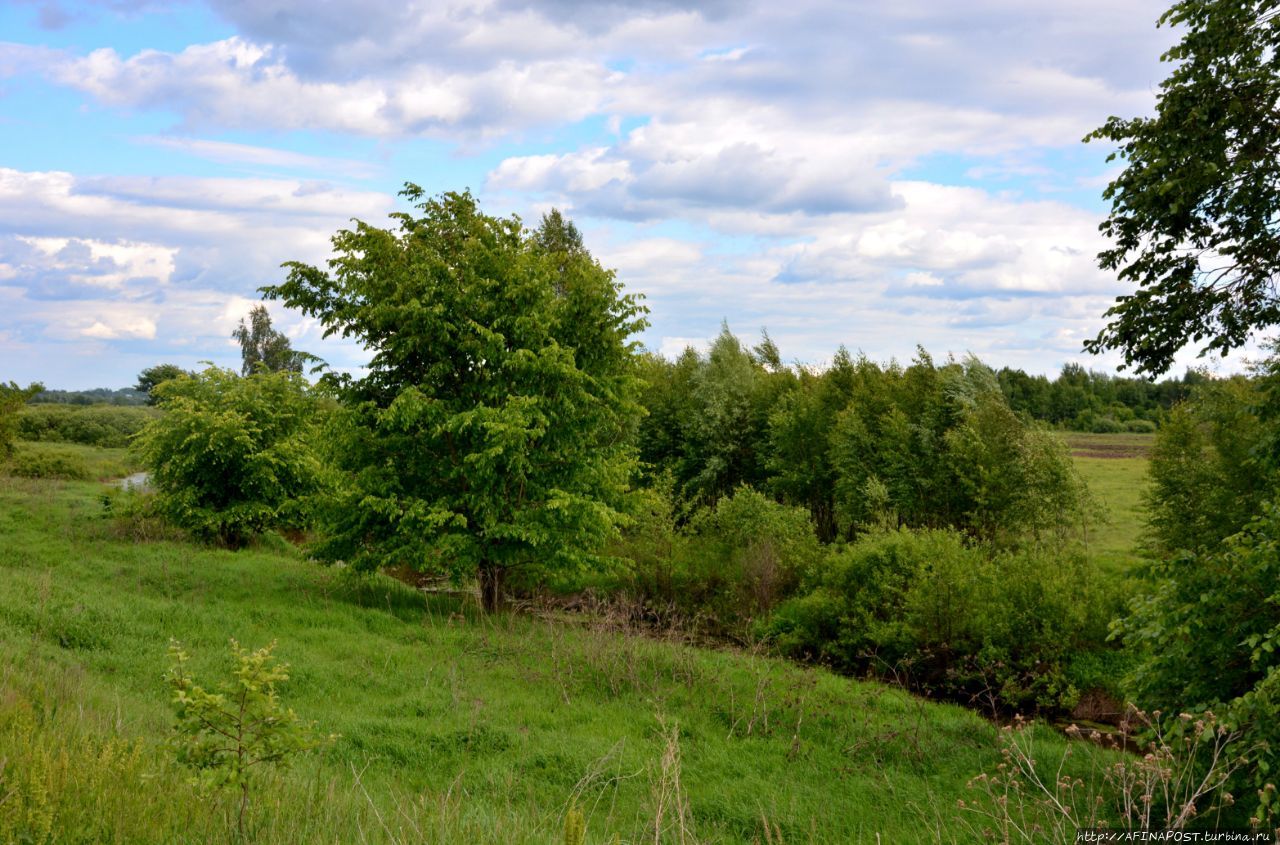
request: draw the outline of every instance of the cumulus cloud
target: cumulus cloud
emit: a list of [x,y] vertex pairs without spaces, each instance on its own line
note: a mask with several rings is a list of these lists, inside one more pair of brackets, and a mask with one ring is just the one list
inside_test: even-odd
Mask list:
[[[281,279],[280,263],[286,260],[323,261],[328,253],[328,237],[355,215],[377,223],[394,207],[391,196],[299,180],[111,177],[79,177],[65,172],[28,172],[0,168],[0,233],[0,259],[0,329],[13,343],[60,344],[66,356],[90,356],[96,367],[136,368],[144,356],[174,355],[192,366],[203,357],[235,362],[230,332],[250,308],[256,287]],[[314,326],[277,308],[274,317],[308,348],[342,366],[359,366],[363,355],[348,344],[322,344]],[[100,344],[149,340],[150,352],[132,355],[122,347],[105,357]]]
[[75,295],[108,292],[125,297],[143,295],[145,291],[166,284],[173,273],[175,250],[157,245],[126,241],[108,242],[69,237],[0,236],[0,255],[4,255],[4,262],[0,267],[0,282],[15,281],[23,283],[31,297],[46,299],[65,299]]
[[[378,220],[392,205],[385,193],[349,187],[382,174],[347,158],[288,150],[292,134],[372,137],[401,152],[427,136],[462,154],[497,150],[485,184],[489,210],[568,208],[591,236],[590,244],[629,287],[648,293],[656,324],[646,341],[663,351],[714,332],[725,315],[747,334],[766,324],[789,356],[822,361],[838,343],[908,357],[917,341],[961,353],[969,350],[1040,369],[1077,354],[1118,287],[1095,267],[1097,212],[1039,198],[1096,184],[1097,174],[1054,167],[1051,159],[1108,116],[1148,110],[1161,70],[1154,59],[1173,37],[1152,27],[1164,0],[1088,0],[1052,6],[1003,0],[883,2],[675,0],[205,0],[236,34],[176,49],[66,51],[0,43],[0,76],[21,80],[35,73],[113,113],[178,115],[177,130],[140,139],[217,164],[327,173],[330,180],[124,176],[0,170],[0,282],[0,296],[20,298],[22,319],[0,320],[6,343],[22,343],[55,322],[65,343],[220,344],[255,286],[277,278],[280,259],[323,257],[329,234],[351,216]],[[920,176],[939,158],[954,160],[955,179],[984,182],[987,189],[942,184],[947,175]],[[293,336],[310,343],[315,326],[281,314]],[[270,135],[276,142],[242,143],[236,132]],[[135,10],[146,0],[101,0]]]
[[101,104],[128,109],[162,109],[179,113],[184,127],[193,130],[255,129],[265,127],[280,130],[318,129],[375,137],[454,134],[481,137],[582,119],[597,112],[618,75],[599,62],[564,56],[524,63],[502,58],[475,70],[427,64],[408,64],[381,75],[339,80],[305,76],[287,62],[285,49],[235,37],[190,46],[177,53],[146,49],[126,58],[110,47],[96,49],[83,56],[13,44],[0,44],[0,76],[39,71],[54,82],[84,92]]
[[750,337],[766,326],[787,357],[810,362],[824,361],[840,343],[879,357],[911,358],[917,342],[941,354],[973,352],[999,362],[1039,369],[1080,357],[1080,343],[1100,328],[1101,314],[1120,288],[1114,279],[1099,271],[1092,258],[1100,243],[1095,220],[1088,212],[1058,202],[1027,202],[993,196],[979,190],[900,181],[890,186],[903,205],[876,213],[848,213],[793,220],[791,240],[766,239],[727,253],[709,236],[698,242],[667,238],[622,238],[605,226],[591,233],[593,248],[626,284],[646,293],[655,325],[646,342],[665,353],[702,330],[705,338],[727,316],[736,330]]

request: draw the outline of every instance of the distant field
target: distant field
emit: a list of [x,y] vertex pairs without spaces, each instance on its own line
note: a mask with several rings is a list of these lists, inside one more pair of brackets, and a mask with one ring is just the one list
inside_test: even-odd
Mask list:
[[1147,458],[1155,440],[1155,434],[1120,433],[1112,434],[1099,434],[1076,432],[1067,432],[1063,435],[1075,457],[1102,458]]
[[1137,549],[1145,519],[1142,503],[1142,492],[1145,486],[1149,452],[1154,442],[1154,434],[1097,434],[1070,432],[1063,435],[1071,449],[1075,464],[1101,506],[1103,522],[1095,526],[1089,538],[1089,548],[1104,569],[1113,572],[1122,572],[1130,568],[1138,557]]
[[[162,679],[170,637],[184,641],[199,677],[223,665],[229,636],[253,648],[274,640],[293,670],[284,697],[300,714],[342,737],[288,773],[267,778],[249,842],[460,842],[544,843],[564,841],[564,813],[575,803],[587,817],[588,842],[817,843],[978,841],[955,824],[957,800],[974,797],[966,782],[999,763],[995,727],[971,711],[774,659],[653,640],[585,619],[546,620],[518,613],[478,618],[473,605],[455,597],[426,595],[385,577],[354,581],[302,559],[280,540],[234,554],[124,528],[102,518],[102,483],[4,477],[0,471],[0,777],[18,789],[19,824],[51,825],[59,836],[31,838],[0,828],[0,841],[160,843],[233,842],[223,803],[195,796],[163,745],[172,719]],[[1065,741],[1046,729],[1039,753],[1061,753]],[[696,835],[676,836],[679,815]]]

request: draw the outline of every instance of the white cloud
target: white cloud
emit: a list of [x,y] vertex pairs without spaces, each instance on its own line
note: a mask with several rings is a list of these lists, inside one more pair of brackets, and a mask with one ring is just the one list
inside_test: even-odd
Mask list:
[[378,168],[370,162],[337,157],[312,155],[280,149],[207,139],[154,135],[135,138],[140,143],[175,150],[214,162],[233,164],[242,164],[272,168],[315,171],[341,175],[354,178],[366,178],[377,173]]
[[[219,164],[367,179],[382,176],[357,161],[289,150],[292,132],[373,137],[412,161],[414,137],[441,139],[466,155],[480,140],[500,149],[487,180],[489,210],[569,208],[591,237],[589,244],[629,287],[649,293],[655,327],[646,340],[666,351],[715,333],[723,316],[748,335],[766,323],[789,357],[824,361],[838,343],[908,358],[917,342],[941,351],[971,351],[1036,369],[1052,368],[1094,333],[1118,285],[1095,266],[1098,212],[1034,198],[1099,186],[1090,166],[1064,171],[1053,158],[1110,115],[1149,110],[1162,70],[1154,59],[1173,37],[1151,27],[1165,0],[1089,0],[1053,5],[994,0],[948,5],[937,0],[742,2],[579,0],[208,0],[237,34],[183,49],[124,51],[109,46],[82,54],[21,45],[0,45],[0,78],[37,72],[116,112],[178,114],[178,132],[142,139]],[[0,241],[0,294],[21,297],[0,330],[22,342],[55,322],[66,343],[122,344],[150,337],[162,348],[221,349],[256,285],[278,280],[281,259],[322,260],[330,234],[350,217],[379,221],[393,202],[381,193],[304,179],[105,176],[0,169],[0,232],[27,239]],[[298,343],[315,343],[316,325],[282,313],[277,318]],[[236,129],[277,138],[263,146],[208,139]],[[1024,194],[943,185],[952,175]]]
[[408,64],[379,76],[363,76],[339,81],[302,76],[287,62],[285,50],[235,37],[188,47],[177,53],[146,49],[126,58],[111,48],[99,48],[80,58],[52,52],[14,58],[9,50],[0,51],[0,68],[40,66],[56,82],[83,91],[106,105],[127,108],[163,108],[180,112],[186,127],[233,129],[269,127],[279,130],[318,129],[378,137],[449,133],[483,136],[584,118],[598,110],[617,75],[596,60],[557,57],[526,63],[501,60],[481,69],[464,71],[425,64]]
[[77,334],[87,337],[108,340],[124,338],[155,339],[156,325],[152,319],[136,315],[126,315],[122,318],[101,317],[88,326],[77,330]]
[[[66,360],[82,359],[103,379],[113,366],[128,370],[112,377],[121,383],[149,363],[123,346],[106,355],[103,345],[150,341],[152,358],[171,356],[190,367],[206,357],[234,366],[236,355],[229,333],[252,306],[256,287],[282,279],[282,260],[322,261],[329,255],[328,236],[356,216],[378,224],[394,206],[391,196],[297,180],[85,177],[64,173],[0,169],[0,232],[16,233],[0,237],[0,266],[5,267],[0,330],[23,343],[58,343]],[[337,366],[359,366],[365,357],[349,343],[322,343],[313,326],[274,305],[276,324]],[[33,379],[41,377],[39,361],[27,361]]]
[[56,273],[72,284],[82,284],[119,291],[131,282],[167,283],[174,270],[175,249],[152,244],[123,241],[114,243],[76,238],[18,236],[18,240],[34,248],[39,260],[37,266],[9,266],[3,277],[19,278],[34,271],[43,274]]

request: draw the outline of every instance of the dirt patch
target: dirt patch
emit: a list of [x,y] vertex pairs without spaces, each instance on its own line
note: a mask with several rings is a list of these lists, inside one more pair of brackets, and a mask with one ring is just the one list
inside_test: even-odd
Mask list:
[[1067,433],[1064,438],[1071,451],[1073,457],[1109,459],[1121,459],[1148,458],[1155,440],[1154,436],[1142,434],[1103,434]]
[[1149,457],[1149,450],[1141,447],[1129,447],[1121,446],[1111,447],[1087,446],[1089,447],[1073,448],[1071,452],[1073,457],[1084,458],[1121,459],[1145,458]]
[[1115,726],[1120,726],[1127,710],[1124,703],[1103,689],[1095,688],[1085,691],[1071,714],[1072,720]]

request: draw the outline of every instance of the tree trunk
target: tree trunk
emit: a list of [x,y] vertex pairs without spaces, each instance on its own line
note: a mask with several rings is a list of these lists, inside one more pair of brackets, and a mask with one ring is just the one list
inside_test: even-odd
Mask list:
[[478,572],[478,577],[482,607],[486,613],[496,612],[500,607],[502,596],[502,586],[505,574],[505,568],[489,562],[481,563]]

